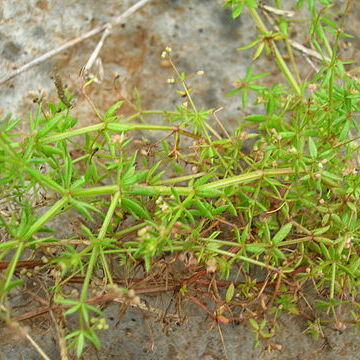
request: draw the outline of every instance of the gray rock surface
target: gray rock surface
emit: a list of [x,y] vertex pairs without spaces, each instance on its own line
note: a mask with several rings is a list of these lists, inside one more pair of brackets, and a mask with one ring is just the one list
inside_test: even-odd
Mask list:
[[[195,92],[194,98],[197,105],[209,108],[225,107],[219,116],[228,127],[236,126],[244,114],[239,99],[224,97],[225,93],[230,90],[235,79],[243,75],[252,55],[248,52],[239,52],[237,48],[246,44],[255,36],[255,29],[247,16],[232,21],[229,11],[219,7],[222,1],[198,0],[154,0],[126,21],[126,25],[114,27],[100,55],[104,72],[104,80],[89,91],[89,95],[101,110],[107,109],[112,103],[123,98],[128,100],[125,112],[131,113],[134,87],[139,90],[144,109],[172,109],[174,105],[181,103],[181,99],[166,81],[173,73],[167,64],[161,63],[160,55],[166,46],[172,47],[175,61],[181,70],[189,74],[202,70],[206,73],[201,77],[196,76],[189,81]],[[250,328],[243,325],[215,325],[204,311],[193,304],[187,304],[187,320],[183,323],[165,325],[143,310],[130,307],[118,325],[120,304],[113,304],[104,309],[111,329],[99,333],[104,347],[98,351],[90,347],[84,354],[84,359],[151,359],[155,360],[216,359],[288,359],[309,360],[315,357],[319,360],[359,359],[360,348],[357,331],[349,329],[341,333],[327,328],[325,338],[316,340],[304,334],[306,322],[298,317],[284,317],[282,329],[274,341],[282,346],[282,351],[269,353],[260,348],[253,349],[254,338]],[[3,0],[0,4],[0,76],[30,61],[34,58],[91,29],[112,19],[130,6],[133,1],[97,0]],[[56,93],[51,76],[54,72],[60,73],[68,87],[77,95],[75,110],[81,125],[94,123],[96,119],[89,106],[79,93],[81,82],[78,75],[80,70],[86,63],[101,36],[96,36],[79,44],[20,75],[0,86],[0,114],[10,112],[23,117],[25,129],[29,112],[35,109],[32,99],[40,89],[47,94],[47,99],[56,100]],[[60,359],[59,351],[52,323],[48,316],[43,316],[27,322],[31,334],[51,359]],[[8,360],[23,359],[42,359],[26,340],[21,341],[5,329],[0,330],[0,359]],[[258,63],[257,72],[268,71],[271,75],[268,81],[279,79],[278,71],[269,59]],[[167,296],[141,297],[154,306],[164,310],[170,300]],[[349,58],[359,53],[359,40],[355,37],[343,54]],[[349,30],[357,30],[360,7],[356,3],[349,22]],[[20,292],[13,300],[15,305],[25,306],[28,311],[33,305]],[[304,76],[311,70],[305,66],[302,70]],[[114,79],[114,73],[119,73],[119,81]],[[299,28],[298,37],[304,35]],[[154,117],[151,121],[160,121]]]

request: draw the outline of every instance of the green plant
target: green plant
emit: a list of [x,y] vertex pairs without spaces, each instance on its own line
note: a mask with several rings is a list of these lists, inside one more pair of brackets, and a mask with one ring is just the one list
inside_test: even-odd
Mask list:
[[[234,18],[247,9],[259,28],[259,38],[247,47],[258,46],[253,59],[259,58],[265,48],[275,60],[288,83],[267,87],[257,82],[267,74],[255,74],[251,67],[230,95],[242,92],[243,105],[248,104],[248,93],[256,92],[256,105],[263,105],[263,109],[244,118],[230,136],[221,137],[209,120],[211,110],[198,108],[191,92],[186,74],[179,71],[171,56],[171,48],[162,54],[173,66],[175,78],[168,81],[178,85],[186,100],[174,110],[142,110],[126,118],[120,115],[122,102],[118,102],[102,115],[93,105],[100,118],[97,124],[76,128],[77,119],[72,117],[70,104],[39,104],[37,113],[30,118],[30,129],[26,135],[15,130],[19,121],[6,117],[0,124],[1,206],[10,205],[17,211],[2,209],[0,220],[5,234],[0,246],[0,259],[6,267],[0,281],[1,319],[10,324],[12,320],[11,307],[7,299],[13,288],[22,285],[28,274],[19,271],[24,256],[36,258],[42,247],[55,247],[58,251],[44,259],[42,269],[53,269],[49,280],[55,301],[67,315],[78,314],[78,327],[66,336],[80,357],[87,340],[100,347],[96,331],[106,325],[98,319],[104,315],[92,303],[121,297],[124,303],[139,302],[129,289],[117,287],[113,268],[125,271],[136,264],[143,264],[144,272],[150,273],[160,257],[181,258],[196,270],[190,278],[170,285],[199,305],[205,307],[195,296],[198,277],[217,271],[227,278],[236,263],[245,280],[240,282],[218,282],[228,290],[223,295],[221,309],[211,316],[218,322],[248,321],[255,331],[258,342],[274,335],[264,330],[267,325],[273,328],[280,313],[305,314],[320,329],[322,321],[343,324],[359,321],[357,291],[360,273],[358,208],[360,193],[358,171],[354,163],[359,151],[358,138],[359,82],[346,71],[346,63],[338,58],[338,43],[345,34],[330,17],[331,1],[321,1],[326,6],[318,12],[312,0],[307,1],[312,18],[310,33],[313,46],[323,58],[322,67],[313,78],[300,83],[297,68],[291,71],[276,43],[284,42],[284,48],[290,52],[287,19],[280,17],[278,30],[269,32],[259,14],[256,0],[225,1],[225,6],[232,6]],[[72,237],[64,239],[58,238],[48,222],[64,215],[74,208],[84,221]],[[153,144],[143,143],[140,150],[131,136],[138,130],[164,132],[164,138]],[[97,299],[90,298],[90,290],[101,272],[105,286]],[[69,279],[81,279],[80,293],[67,296],[65,290]],[[157,114],[168,125],[156,125],[135,121]],[[255,266],[263,269],[264,279],[252,279],[249,272]],[[309,295],[302,289],[310,281],[315,291]],[[345,318],[344,306],[351,307],[352,320]],[[134,220],[130,226],[124,226],[126,215]],[[253,142],[247,150],[244,144],[248,138]],[[245,316],[236,315],[241,304]],[[315,310],[305,307],[310,302],[316,304]],[[40,213],[37,209],[45,205],[47,211]]]

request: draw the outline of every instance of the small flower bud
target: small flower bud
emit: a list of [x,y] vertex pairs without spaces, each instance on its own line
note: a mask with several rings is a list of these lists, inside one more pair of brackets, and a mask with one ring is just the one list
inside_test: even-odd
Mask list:
[[317,88],[317,84],[310,84],[308,87],[308,88],[310,92],[314,92]]

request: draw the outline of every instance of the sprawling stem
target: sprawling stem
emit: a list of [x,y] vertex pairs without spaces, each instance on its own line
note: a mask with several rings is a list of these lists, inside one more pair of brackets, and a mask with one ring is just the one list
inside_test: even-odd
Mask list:
[[87,298],[89,285],[93,272],[99,253],[100,247],[100,243],[104,238],[116,207],[118,204],[120,197],[120,193],[118,190],[115,194],[111,201],[111,203],[109,207],[101,228],[96,240],[96,243],[94,243],[84,281],[80,297],[81,301],[85,302]]
[[51,219],[56,216],[63,207],[68,202],[68,198],[64,197],[54,204],[51,208],[29,227],[27,231],[23,235],[18,237],[18,245],[15,253],[12,258],[8,267],[4,275],[4,281],[0,285],[0,293],[1,301],[3,301],[3,297],[5,296],[12,279],[14,273],[18,262],[26,245],[26,242],[45,224]]
[[[272,41],[272,45],[274,50],[276,60],[279,67],[291,86],[293,88],[297,95],[301,95],[301,90],[295,79],[292,74],[285,62],[282,56],[275,43],[275,41]],[[257,12],[255,8],[248,7],[248,9],[251,15],[256,23],[261,32],[267,33],[269,31],[268,30],[260,17]]]
[[[260,170],[223,179],[199,186],[196,190],[221,189],[231,186],[238,185],[246,182],[260,179],[264,177],[271,177],[293,175],[298,172],[292,168],[281,168],[277,169]],[[171,195],[173,188],[180,195],[188,195],[195,191],[194,187],[178,187],[162,186],[136,185],[127,189],[128,194],[137,195],[143,194],[145,190],[148,194],[161,195]],[[112,194],[119,190],[118,185],[106,185],[108,186],[103,186],[86,189],[76,189],[72,191],[72,195],[76,197],[85,197]],[[307,172],[306,168],[300,172]]]

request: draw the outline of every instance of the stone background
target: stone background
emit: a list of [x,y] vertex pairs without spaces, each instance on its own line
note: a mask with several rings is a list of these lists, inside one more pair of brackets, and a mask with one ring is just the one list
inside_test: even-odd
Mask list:
[[[100,110],[105,110],[115,101],[126,98],[127,102],[124,108],[125,115],[133,112],[133,88],[138,88],[144,109],[171,109],[183,100],[175,93],[175,87],[165,81],[173,75],[171,68],[161,61],[160,56],[166,46],[173,48],[173,57],[180,69],[191,75],[201,69],[206,73],[201,77],[195,76],[189,82],[194,91],[195,104],[209,108],[225,107],[218,115],[227,127],[235,127],[246,113],[237,97],[225,97],[225,93],[233,88],[233,80],[244,75],[246,67],[250,62],[252,52],[240,52],[236,49],[252,41],[256,32],[247,15],[235,20],[230,18],[230,11],[221,7],[222,1],[200,0],[153,0],[126,21],[125,25],[114,27],[100,54],[105,79],[99,84],[90,87],[88,94]],[[249,327],[220,324],[224,340],[222,343],[218,326],[209,319],[203,311],[191,305],[187,308],[188,320],[182,325],[171,324],[166,335],[163,324],[154,320],[144,312],[134,308],[129,309],[118,325],[119,305],[115,304],[104,309],[111,329],[100,333],[104,349],[98,351],[89,347],[83,359],[151,359],[155,360],[216,359],[299,359],[358,359],[360,350],[357,331],[349,329],[341,333],[327,328],[324,338],[315,340],[303,333],[306,327],[305,321],[296,317],[284,317],[281,331],[274,341],[282,345],[283,352],[267,353],[261,348],[253,349],[254,338]],[[3,0],[0,4],[0,77],[34,58],[95,27],[109,21],[129,7],[135,1],[93,0]],[[48,100],[58,101],[51,75],[59,73],[64,82],[77,96],[74,110],[82,125],[98,122],[95,116],[79,91],[83,82],[78,76],[100,38],[98,35],[79,44],[20,75],[0,86],[0,117],[9,112],[24,119],[23,125],[25,130],[29,114],[37,108],[33,103],[34,93],[43,90]],[[28,342],[22,341],[6,329],[0,330],[0,359],[41,359]],[[52,360],[60,358],[51,321],[46,315],[27,322],[33,336]],[[347,27],[355,36],[342,49],[343,59],[359,59],[360,41],[357,37],[360,11],[359,1],[354,1]],[[256,62],[256,72],[269,71],[268,84],[281,78],[271,59]],[[165,309],[170,300],[165,295],[143,298],[160,309]],[[33,305],[20,292],[15,299],[15,304],[30,309]],[[305,40],[306,34],[298,24],[292,36],[300,41]],[[310,75],[311,69],[299,54],[302,76]],[[286,1],[287,8],[291,9],[294,1]],[[114,73],[119,73],[119,80],[114,80]],[[336,5],[342,5],[344,1],[339,0]],[[157,117],[150,120],[158,123]]]

